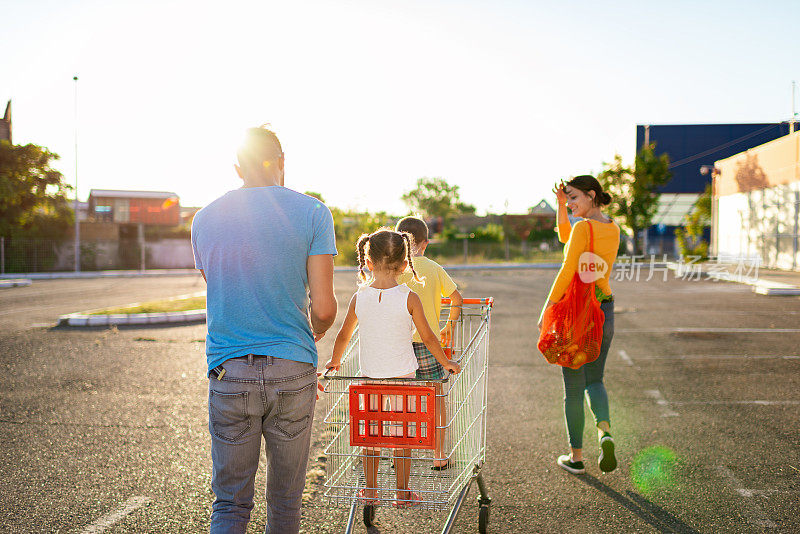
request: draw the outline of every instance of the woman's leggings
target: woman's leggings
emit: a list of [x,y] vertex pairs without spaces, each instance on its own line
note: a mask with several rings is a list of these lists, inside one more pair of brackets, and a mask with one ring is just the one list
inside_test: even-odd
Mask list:
[[586,364],[576,370],[566,367],[562,367],[565,394],[564,403],[566,423],[570,446],[576,449],[581,449],[584,429],[584,405],[583,396],[585,391],[596,423],[607,421],[610,425],[609,403],[607,393],[603,382],[604,368],[614,332],[614,302],[601,302],[601,309],[604,313],[603,337],[599,357],[594,361]]

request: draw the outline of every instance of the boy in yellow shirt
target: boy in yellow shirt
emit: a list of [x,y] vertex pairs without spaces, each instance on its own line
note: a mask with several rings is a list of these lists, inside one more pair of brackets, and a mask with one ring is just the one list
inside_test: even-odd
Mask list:
[[[442,340],[451,340],[454,321],[459,318],[463,299],[454,281],[440,265],[424,256],[428,241],[428,227],[423,220],[413,217],[405,217],[396,224],[396,231],[409,233],[412,237],[412,253],[415,270],[422,279],[422,283],[415,281],[409,270],[398,278],[398,283],[405,283],[419,296],[422,303],[426,319],[433,330],[440,331]],[[419,366],[416,375],[416,379],[442,380],[446,375],[444,369],[430,352],[415,330],[413,337],[413,347]],[[443,458],[444,427],[447,421],[442,382],[435,382],[436,396],[437,428],[435,432],[434,470],[443,470],[449,468],[449,458]],[[442,297],[449,297],[452,301],[446,326],[439,330],[439,319],[442,306]]]

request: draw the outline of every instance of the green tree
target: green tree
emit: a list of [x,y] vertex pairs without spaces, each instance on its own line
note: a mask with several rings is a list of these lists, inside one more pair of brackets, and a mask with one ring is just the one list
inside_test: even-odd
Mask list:
[[451,216],[466,213],[474,213],[476,207],[460,202],[459,186],[449,184],[441,177],[430,178],[423,177],[418,180],[415,188],[402,196],[403,202],[407,204],[412,212],[420,213],[427,217],[442,217],[446,222]]
[[63,182],[62,174],[50,166],[59,157],[45,148],[33,144],[23,145],[13,145],[4,140],[0,142],[0,237],[53,238],[63,237],[74,220],[74,215],[65,193],[72,188]]
[[306,191],[304,194],[311,197],[315,198],[320,201],[320,202],[325,203],[325,201],[320,193],[310,191]]
[[679,248],[683,256],[698,256],[702,259],[707,259],[708,256],[709,244],[703,237],[704,230],[710,225],[711,219],[711,188],[710,183],[706,188],[705,192],[697,199],[691,212],[685,216],[684,227],[675,229],[675,235],[677,239]]
[[603,163],[604,169],[598,176],[599,181],[612,198],[610,209],[612,216],[631,233],[633,240],[633,254],[639,254],[639,240],[642,233],[649,227],[658,207],[658,196],[657,189],[670,181],[672,176],[669,170],[669,158],[668,154],[655,155],[655,143],[644,147],[637,153],[633,168],[624,165],[620,155],[616,154],[612,163]]
[[335,207],[331,207],[338,253],[335,259],[337,265],[354,265],[356,261],[356,242],[362,233],[371,233],[383,226],[394,226],[394,218],[384,212],[371,213],[367,212],[346,211]]

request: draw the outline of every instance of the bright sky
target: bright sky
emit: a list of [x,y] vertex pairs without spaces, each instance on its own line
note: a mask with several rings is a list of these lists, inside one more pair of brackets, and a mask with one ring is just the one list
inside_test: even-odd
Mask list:
[[183,204],[201,206],[240,184],[233,168],[235,148],[245,128],[269,121],[281,139],[286,155],[286,187],[321,192],[329,205],[405,214],[400,198],[422,176],[440,176],[461,188],[462,200],[490,212],[523,212],[548,194],[554,180],[580,173],[596,172],[619,151],[628,161],[634,156],[636,124],[787,121],[791,114],[791,80],[800,80],[800,51],[794,23],[800,19],[800,2],[793,0],[764,2],[683,0],[662,2],[403,0],[324,1],[74,0],[0,0],[0,106],[12,98],[14,143],[38,143],[61,155],[58,167],[74,185],[75,116],[73,75],[77,75],[78,182],[81,200],[91,188],[175,191]]

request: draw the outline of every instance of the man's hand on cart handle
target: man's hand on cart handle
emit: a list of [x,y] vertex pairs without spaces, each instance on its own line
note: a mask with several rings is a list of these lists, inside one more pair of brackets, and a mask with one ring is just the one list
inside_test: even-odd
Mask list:
[[[326,377],[332,372],[333,368],[328,366],[331,362],[329,361],[326,365],[326,369],[324,373],[322,372],[317,372],[317,387],[318,391],[316,395],[316,399],[319,400],[319,392],[325,392],[325,387],[320,383],[319,378],[321,375]],[[338,366],[336,366],[335,370],[338,370]]]
[[[330,359],[325,365],[326,370],[331,370],[332,369],[338,371],[340,368],[340,362],[336,362],[335,363],[333,359]],[[326,372],[325,374],[327,375],[327,371]]]

